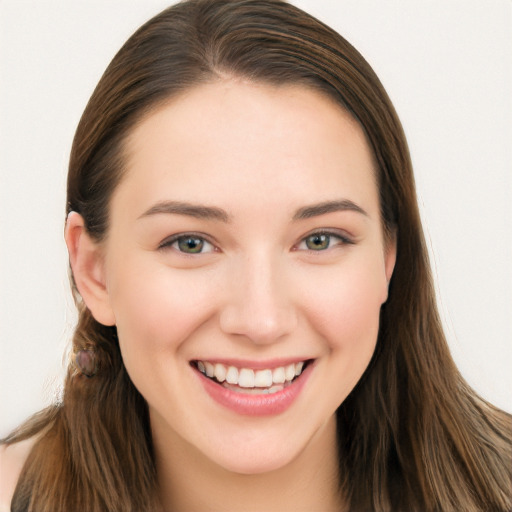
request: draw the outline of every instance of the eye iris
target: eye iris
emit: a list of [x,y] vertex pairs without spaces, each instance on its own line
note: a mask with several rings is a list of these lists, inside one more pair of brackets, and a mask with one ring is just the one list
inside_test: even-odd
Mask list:
[[330,239],[329,235],[321,234],[316,234],[309,236],[306,240],[306,245],[308,249],[315,250],[324,250],[329,247]]
[[204,245],[204,241],[198,238],[190,237],[185,237],[187,238],[182,238],[178,240],[178,246],[180,251],[190,253],[198,253],[202,250]]

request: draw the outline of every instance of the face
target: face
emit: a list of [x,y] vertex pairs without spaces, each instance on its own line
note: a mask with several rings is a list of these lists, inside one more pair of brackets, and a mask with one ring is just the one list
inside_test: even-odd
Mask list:
[[102,252],[106,305],[117,327],[123,359],[130,377],[148,404],[154,438],[180,444],[229,470],[250,474],[277,469],[296,458],[333,421],[335,411],[358,382],[370,360],[377,340],[380,307],[387,297],[387,287],[394,261],[393,250],[386,250],[380,220],[374,163],[362,130],[350,116],[322,94],[301,87],[274,87],[227,80],[194,88],[151,114],[134,129],[126,145],[127,171],[112,198],[110,229]]

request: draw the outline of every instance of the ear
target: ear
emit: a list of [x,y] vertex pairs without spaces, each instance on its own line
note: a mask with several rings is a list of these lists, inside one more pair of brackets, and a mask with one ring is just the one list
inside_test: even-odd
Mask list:
[[111,307],[105,277],[103,248],[91,238],[87,232],[82,216],[75,212],[71,212],[68,216],[65,231],[65,239],[69,254],[72,272],[77,288],[87,307],[98,322],[104,325],[110,326],[115,325],[115,317]]

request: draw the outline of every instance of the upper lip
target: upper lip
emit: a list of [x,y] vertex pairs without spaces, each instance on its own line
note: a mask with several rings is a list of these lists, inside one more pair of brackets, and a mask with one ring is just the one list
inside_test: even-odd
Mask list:
[[297,357],[279,358],[264,360],[253,360],[233,358],[204,357],[204,358],[200,357],[192,360],[191,362],[203,361],[203,362],[207,361],[213,364],[219,363],[227,366],[231,366],[239,368],[245,368],[257,370],[270,369],[289,365],[289,364],[309,361],[315,358],[307,357]]

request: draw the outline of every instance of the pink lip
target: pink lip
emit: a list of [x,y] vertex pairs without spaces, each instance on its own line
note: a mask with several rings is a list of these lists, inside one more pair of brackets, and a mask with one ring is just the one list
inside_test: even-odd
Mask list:
[[304,387],[312,371],[314,364],[310,363],[299,377],[298,377],[288,386],[282,390],[272,394],[267,394],[255,395],[240,393],[231,390],[224,387],[210,379],[197,370],[194,370],[209,396],[219,404],[241,415],[256,416],[276,415],[284,412],[292,405]]

